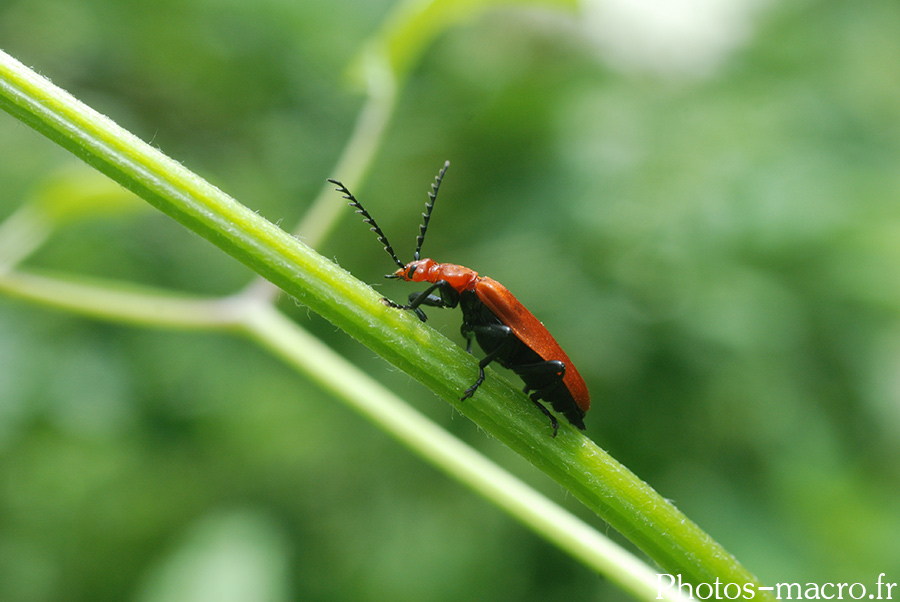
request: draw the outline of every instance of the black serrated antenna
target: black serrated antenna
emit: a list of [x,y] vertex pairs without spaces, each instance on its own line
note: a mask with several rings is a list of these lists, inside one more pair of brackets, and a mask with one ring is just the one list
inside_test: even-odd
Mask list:
[[384,245],[385,250],[391,257],[399,267],[403,268],[405,265],[396,255],[392,247],[383,232],[372,217],[346,187],[339,181],[332,179],[327,179],[327,181],[337,186],[336,190],[344,195],[344,198],[349,201],[349,205],[355,208],[357,213],[363,216],[364,222],[372,227],[369,228],[377,235],[379,241]]
[[444,165],[435,179],[435,183],[431,184],[432,191],[428,193],[429,200],[426,203],[426,208],[423,214],[423,222],[419,227],[420,232],[417,238],[417,245],[414,254],[414,260],[420,260],[420,252],[424,241],[424,237],[427,229],[439,189],[441,183],[446,171],[450,165],[449,161],[445,161]]

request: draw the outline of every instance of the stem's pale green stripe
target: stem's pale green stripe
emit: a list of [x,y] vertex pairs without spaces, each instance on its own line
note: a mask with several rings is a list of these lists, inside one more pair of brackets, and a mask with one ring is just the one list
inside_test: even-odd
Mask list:
[[462,404],[457,398],[469,383],[475,370],[475,362],[455,345],[408,314],[386,308],[371,289],[234,200],[6,55],[0,52],[0,106],[54,140],[253,269],[437,393],[478,424],[563,485],[610,524],[631,539],[669,573],[681,573],[686,581],[756,583],[755,578],[679,511],[583,435],[563,423],[556,439],[550,437],[547,421],[518,389],[492,373],[475,397]]

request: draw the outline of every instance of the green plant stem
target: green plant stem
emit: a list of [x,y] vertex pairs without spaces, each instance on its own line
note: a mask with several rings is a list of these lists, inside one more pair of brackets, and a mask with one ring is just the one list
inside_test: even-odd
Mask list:
[[[0,291],[10,296],[106,321],[181,330],[229,331],[251,339],[361,414],[430,463],[475,491],[539,534],[638,599],[649,601],[656,600],[656,575],[646,564],[436,425],[275,309],[271,304],[241,296],[218,299],[175,295],[141,287],[113,285],[101,281],[69,278],[20,271],[0,274]],[[681,599],[677,592],[664,591],[664,598],[671,600]]]
[[[239,260],[418,380],[557,481],[659,563],[667,573],[680,573],[687,582],[758,583],[739,563],[677,509],[583,435],[567,425],[561,425],[558,438],[550,438],[546,419],[515,387],[492,373],[475,397],[462,404],[458,399],[475,372],[475,361],[460,348],[410,315],[387,308],[374,291],[307,247],[189,171],[70,96],[7,55],[0,53],[0,106]],[[772,599],[762,591],[759,599]]]

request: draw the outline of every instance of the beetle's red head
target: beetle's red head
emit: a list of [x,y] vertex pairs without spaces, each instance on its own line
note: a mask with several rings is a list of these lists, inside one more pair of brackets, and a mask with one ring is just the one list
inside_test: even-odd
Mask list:
[[386,278],[399,279],[411,282],[419,282],[428,281],[429,273],[437,263],[433,259],[427,258],[425,259],[417,260],[410,262],[393,273],[385,275]]

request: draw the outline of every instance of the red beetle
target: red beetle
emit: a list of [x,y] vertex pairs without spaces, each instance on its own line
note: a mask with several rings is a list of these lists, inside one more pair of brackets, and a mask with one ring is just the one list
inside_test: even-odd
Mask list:
[[439,187],[450,163],[446,162],[432,187],[423,217],[413,261],[405,265],[397,256],[379,226],[345,186],[336,180],[329,179],[371,227],[399,269],[385,277],[432,284],[425,291],[410,293],[408,304],[403,305],[384,299],[389,306],[412,311],[424,322],[427,318],[421,306],[461,308],[463,314],[462,335],[468,340],[466,349],[470,354],[473,336],[486,355],[479,362],[479,376],[463,394],[462,401],[472,396],[485,379],[484,367],[494,361],[515,372],[525,383],[525,391],[537,407],[550,419],[555,438],[559,423],[540,401],[546,400],[580,430],[585,428],[583,418],[590,406],[590,399],[586,384],[569,358],[543,324],[502,285],[491,278],[479,276],[474,270],[455,264],[438,263],[431,259],[420,259],[420,253]]

